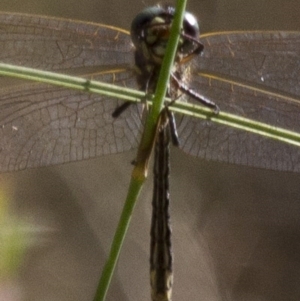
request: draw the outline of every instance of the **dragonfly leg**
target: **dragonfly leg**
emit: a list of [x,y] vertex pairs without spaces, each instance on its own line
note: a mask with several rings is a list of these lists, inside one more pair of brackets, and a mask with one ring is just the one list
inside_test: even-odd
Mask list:
[[168,105],[166,105],[164,110],[165,110],[167,115],[170,128],[170,132],[172,141],[172,144],[177,147],[180,145],[177,129],[175,117],[173,112],[172,112],[168,109]]
[[205,106],[211,108],[215,114],[218,114],[220,110],[217,104],[209,99],[202,95],[201,95],[194,90],[189,87],[184,83],[177,78],[175,74],[171,74],[172,79],[174,80],[178,87],[180,91],[181,91],[192,98],[199,102]]
[[198,55],[203,51],[204,47],[204,45],[198,40],[200,39],[194,38],[194,37],[183,32],[181,34],[182,39],[183,37],[184,39],[194,43],[196,46],[187,53],[186,52],[186,56],[182,59],[181,63],[185,63],[192,59],[194,56]]
[[[118,118],[132,103],[129,101],[127,101],[125,102],[119,106],[113,111],[112,116],[114,118]],[[147,99],[150,99],[149,95],[152,95],[148,93],[149,89],[149,83],[151,80],[153,76],[153,74],[151,74],[149,78],[146,82],[146,83],[145,87],[143,87],[139,90],[144,91],[144,90],[146,91],[146,95],[141,101],[142,104],[146,104],[146,109],[147,107]]]
[[113,111],[112,116],[114,118],[116,118],[120,116],[131,104],[131,102],[129,101],[124,102],[122,105],[119,106]]

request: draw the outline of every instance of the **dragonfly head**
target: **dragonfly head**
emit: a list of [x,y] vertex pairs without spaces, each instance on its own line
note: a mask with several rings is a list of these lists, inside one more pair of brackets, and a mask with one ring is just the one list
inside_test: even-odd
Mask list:
[[[175,9],[170,6],[152,6],[154,7],[147,8],[138,14],[133,21],[131,27],[131,35],[132,41],[138,53],[140,52],[139,56],[144,58],[144,59],[148,64],[157,65],[161,65],[165,52],[170,33],[173,18],[174,18]],[[196,51],[200,52],[203,48],[202,44],[198,41],[200,32],[197,20],[191,13],[185,11],[184,21],[177,53],[176,60],[179,64],[182,60],[187,61]]]

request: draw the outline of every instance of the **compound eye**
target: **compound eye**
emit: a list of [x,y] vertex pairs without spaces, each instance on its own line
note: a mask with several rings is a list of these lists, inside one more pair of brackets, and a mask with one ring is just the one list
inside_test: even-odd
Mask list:
[[183,28],[185,33],[194,38],[197,39],[199,38],[200,32],[198,21],[194,15],[188,12],[186,12],[184,17],[184,21]]
[[132,22],[131,26],[131,30],[130,32],[132,41],[135,46],[135,47],[139,48],[141,41],[144,37],[144,31],[147,26],[155,17],[159,16],[165,12],[165,11],[162,7],[158,6],[152,6],[154,7],[149,7],[145,9],[136,16]]
[[183,35],[184,35],[183,39],[184,41],[182,45],[181,50],[182,52],[187,54],[192,52],[195,48],[195,43],[192,39],[188,39],[189,36],[195,40],[199,40],[200,31],[198,22],[195,16],[188,12],[186,12],[184,17],[183,30]]

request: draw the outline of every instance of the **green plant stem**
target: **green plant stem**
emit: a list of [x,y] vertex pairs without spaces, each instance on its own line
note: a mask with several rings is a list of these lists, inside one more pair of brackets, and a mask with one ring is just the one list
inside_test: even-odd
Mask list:
[[[145,93],[136,90],[92,80],[79,77],[44,71],[26,67],[22,67],[13,65],[0,63],[0,75],[50,84],[90,93],[98,94],[125,100],[125,101],[140,102],[140,100],[145,98]],[[221,111],[218,115],[212,115],[211,110],[203,106],[177,101],[170,106],[169,109],[180,114],[186,115],[201,119],[209,119],[213,122],[220,124],[274,139],[279,141],[297,146],[300,146],[300,134],[296,132],[273,126],[268,124]],[[152,106],[152,99],[147,103]],[[260,93],[265,93],[262,90]]]
[[125,100],[136,102],[140,101],[140,99],[145,97],[145,92],[139,91],[133,89],[129,89],[124,87],[97,81],[81,77],[74,76],[47,71],[39,70],[36,69],[8,64],[0,63],[0,75],[11,77],[43,83],[86,92],[104,95],[106,96],[119,98]]

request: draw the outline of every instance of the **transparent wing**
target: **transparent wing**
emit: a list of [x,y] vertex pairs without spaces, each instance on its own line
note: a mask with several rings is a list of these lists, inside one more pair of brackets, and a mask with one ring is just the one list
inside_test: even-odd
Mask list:
[[[36,84],[23,86],[16,82],[9,82],[10,87],[0,90],[0,118],[0,171],[16,170],[31,167],[62,163],[127,150],[137,146],[140,123],[139,114],[134,106],[116,121],[109,116],[116,105],[117,100]],[[217,103],[220,109],[289,129],[299,131],[299,48],[299,33],[284,33],[256,32],[254,33],[223,33],[206,36],[202,40],[205,46],[204,54],[194,61],[191,77],[191,87]],[[120,29],[102,25],[26,15],[10,14],[0,14],[0,61],[48,70],[80,75],[90,75],[101,80],[130,87],[137,88],[131,65],[134,61],[131,43],[128,34]],[[273,169],[299,171],[299,152],[297,148],[243,132],[190,118],[184,117],[179,128],[182,147],[187,153],[208,159]],[[2,79],[0,85],[7,87],[7,82]]]
[[[294,32],[234,32],[209,35],[201,39],[205,46],[203,55],[193,61],[191,80],[191,87],[217,103],[221,110],[290,130],[300,132],[300,33]],[[202,158],[277,170],[300,171],[300,149],[298,148],[245,132],[214,124],[208,121],[202,121],[187,117],[184,117],[179,129],[182,148],[185,152]]]
[[[136,106],[132,106],[119,118],[115,121],[110,115],[118,104],[118,100],[66,89],[38,84],[25,84],[19,81],[8,81],[2,78],[0,93],[0,172],[11,171],[32,167],[43,166],[91,158],[100,155],[126,151],[137,146],[140,126],[140,117]],[[73,74],[88,76],[107,82],[136,88],[136,83],[131,65],[134,61],[130,39],[126,32],[116,28],[86,23],[43,17],[2,13],[0,17],[0,61],[25,66]]]
[[23,14],[18,14],[0,13],[0,58],[2,62],[10,63],[46,70],[65,72],[69,74],[87,74],[87,72],[92,70],[96,72],[104,71],[108,71],[115,67],[122,68],[120,67],[128,68],[133,62],[132,46],[130,38],[127,32],[121,29],[113,27],[91,23],[47,17],[42,17]]

